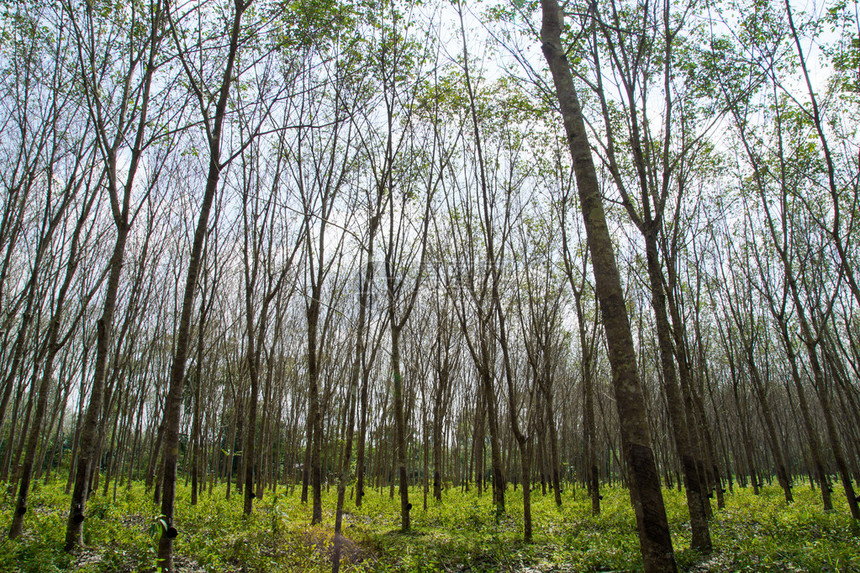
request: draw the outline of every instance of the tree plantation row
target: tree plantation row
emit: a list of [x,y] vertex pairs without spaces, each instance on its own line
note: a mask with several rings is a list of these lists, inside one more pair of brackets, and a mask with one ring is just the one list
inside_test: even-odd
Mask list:
[[0,23],[0,182],[0,476],[16,499],[8,523],[11,540],[26,532],[33,481],[66,483],[65,551],[83,546],[93,496],[113,497],[139,479],[159,505],[157,567],[173,572],[173,543],[184,527],[176,515],[177,483],[189,483],[192,506],[204,490],[238,498],[250,516],[280,483],[299,488],[313,526],[323,522],[323,489],[335,488],[333,570],[339,569],[345,499],[358,506],[373,487],[397,497],[399,530],[410,531],[415,510],[444,502],[452,488],[490,496],[497,521],[509,513],[511,491],[521,492],[522,540],[532,541],[531,492],[538,489],[562,507],[566,488],[585,486],[594,516],[601,514],[601,490],[619,484],[629,489],[645,571],[673,571],[677,565],[661,485],[683,491],[693,550],[707,556],[714,548],[710,526],[737,486],[758,490],[773,482],[791,504],[803,479],[816,489],[821,511],[843,511],[860,520],[860,375],[858,257],[860,34],[856,1],[803,6],[763,2],[634,1],[477,3],[220,0],[210,2],[25,0],[4,6]]

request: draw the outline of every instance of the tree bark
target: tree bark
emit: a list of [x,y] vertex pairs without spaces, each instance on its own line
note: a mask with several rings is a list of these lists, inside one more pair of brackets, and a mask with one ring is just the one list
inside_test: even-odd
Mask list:
[[[214,121],[208,134],[209,158],[207,181],[195,230],[189,261],[176,340],[176,347],[170,374],[169,390],[165,399],[164,416],[165,435],[163,461],[163,487],[161,509],[162,528],[158,546],[157,563],[168,573],[173,573],[173,542],[178,533],[173,522],[175,506],[176,478],[179,450],[179,424],[186,365],[190,343],[191,319],[209,217],[222,170],[225,166],[221,164],[221,137],[231,85],[234,79],[234,64],[238,53],[242,14],[251,5],[240,0],[235,0],[229,43],[229,50],[216,105]],[[189,80],[196,85],[196,80],[189,70]],[[201,112],[205,113],[205,108],[201,99]],[[210,120],[206,117],[207,127]]]
[[636,516],[645,571],[661,572],[677,570],[645,412],[643,395],[636,364],[635,353],[630,326],[595,169],[579,102],[561,39],[563,13],[556,0],[541,0],[543,21],[541,31],[542,49],[553,77],[574,169],[602,315],[607,338],[617,407],[621,424],[622,446],[630,474],[630,490]]
[[10,539],[15,539],[21,534],[24,516],[27,510],[27,502],[40,434],[43,430],[43,423],[46,411],[48,396],[53,374],[53,363],[65,340],[60,341],[60,329],[66,296],[79,263],[78,246],[81,232],[97,194],[93,192],[86,201],[73,234],[65,276],[54,304],[54,308],[47,335],[47,353],[44,360],[43,373],[38,390],[38,396],[33,421],[28,438],[26,454],[19,478],[19,490],[13,520],[8,534]]

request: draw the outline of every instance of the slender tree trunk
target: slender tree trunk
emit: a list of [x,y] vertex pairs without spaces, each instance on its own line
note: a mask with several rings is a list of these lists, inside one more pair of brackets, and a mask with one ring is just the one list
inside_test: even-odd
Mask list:
[[356,460],[356,474],[355,499],[356,507],[361,507],[365,493],[365,453],[367,433],[368,399],[369,375],[369,370],[363,367],[359,399],[360,403],[359,426]]
[[[112,146],[108,147],[107,128],[100,113],[90,112],[96,121],[101,148],[107,171],[107,184],[113,218],[117,233],[109,265],[102,315],[97,322],[97,344],[95,365],[89,403],[81,432],[79,451],[65,537],[65,549],[70,552],[74,547],[83,545],[82,530],[91,474],[100,435],[104,388],[120,279],[130,227],[131,194],[144,145],[150,90],[155,69],[155,58],[159,48],[162,31],[163,7],[159,0],[152,7],[147,43],[141,54],[145,62],[145,69],[140,82],[139,110],[136,115],[138,122],[134,134],[125,182],[121,189],[117,179],[117,151],[128,134],[122,132],[129,128],[128,124],[117,126],[120,130],[113,138]],[[84,73],[82,79],[95,101],[102,102],[93,76]],[[127,110],[128,100],[122,102],[121,119]],[[134,73],[133,69],[129,69],[127,79],[131,79]],[[94,9],[88,5],[88,11]]]
[[396,466],[399,479],[399,492],[401,504],[401,531],[405,532],[409,531],[411,524],[410,513],[412,505],[409,501],[408,492],[408,480],[406,462],[407,453],[406,446],[406,424],[404,416],[403,391],[403,384],[401,372],[400,340],[401,330],[391,318],[391,359],[393,383],[393,400],[395,424],[396,456]]
[[[84,414],[84,408],[86,393],[86,376],[82,374],[79,389],[79,401],[77,413],[75,419],[75,429],[72,440],[72,449],[70,457],[70,467],[64,494],[68,495],[71,493],[75,477],[78,457],[77,453],[80,445],[80,437],[82,429]],[[81,372],[87,372],[88,359],[89,355],[89,346],[85,345],[82,353]]]
[[746,352],[750,377],[761,408],[766,434],[776,468],[777,480],[784,493],[785,500],[789,503],[793,501],[793,497],[783,450],[777,437],[776,426],[770,406],[765,393],[764,384],[761,378],[760,372],[754,358],[752,348],[748,347]]
[[59,336],[66,296],[79,262],[77,254],[79,237],[93,201],[96,195],[93,194],[79,219],[73,235],[65,277],[56,299],[48,333],[47,348],[34,416],[27,443],[27,451],[20,474],[19,488],[15,511],[9,533],[9,539],[15,539],[21,534],[24,516],[26,512],[30,483],[40,435],[43,429],[44,416],[46,412],[48,396],[53,374],[53,363],[62,346]]
[[846,459],[843,452],[830,401],[828,382],[825,377],[818,359],[815,344],[811,340],[809,329],[804,329],[805,338],[812,371],[814,384],[819,400],[824,418],[826,431],[844,490],[852,517],[855,521],[860,519],[860,506],[854,490]]
[[342,550],[342,525],[346,486],[350,467],[354,433],[356,401],[356,392],[363,369],[366,352],[366,317],[369,305],[369,296],[371,283],[373,276],[373,246],[376,227],[377,217],[371,217],[369,240],[367,252],[368,259],[365,265],[365,275],[361,285],[359,297],[359,315],[356,327],[356,342],[352,369],[348,385],[346,405],[348,412],[346,427],[344,450],[340,471],[336,512],[333,563],[332,573],[338,573],[339,569]]
[[302,471],[302,489],[300,498],[302,503],[306,504],[308,500],[308,493],[310,481],[311,467],[311,455],[313,440],[313,419],[311,414],[310,399],[308,399],[308,407],[306,413],[305,444]]
[[799,373],[797,358],[784,317],[777,317],[784,348],[786,351],[791,369],[791,377],[795,390],[803,424],[806,433],[811,455],[813,472],[821,487],[822,502],[824,511],[833,510],[829,481],[822,458],[823,449],[817,432],[814,426]]
[[192,442],[191,479],[191,505],[196,505],[198,500],[200,453],[201,445],[200,398],[203,370],[203,351],[206,313],[206,292],[204,288],[201,298],[197,339],[197,361],[195,375],[195,383],[193,397],[193,402],[191,438]]
[[551,389],[548,389],[546,403],[548,431],[549,447],[550,476],[552,484],[556,506],[560,508],[562,505],[560,475],[559,474],[559,461],[557,432],[555,424],[555,416]]
[[322,523],[321,486],[321,466],[323,430],[319,391],[319,371],[317,341],[320,304],[320,289],[317,285],[312,294],[312,299],[307,311],[308,329],[309,335],[308,339],[309,413],[309,441],[310,455],[306,454],[305,460],[310,462],[309,472],[312,489],[313,500],[312,519],[312,526]]
[[449,372],[448,373],[447,363],[437,370],[437,385],[434,397],[433,418],[433,496],[435,500],[442,501],[442,482],[443,470],[442,449],[444,415],[443,406],[444,393],[447,391]]
[[[596,427],[594,417],[594,384],[591,366],[591,348],[586,342],[584,325],[580,325],[580,341],[582,349],[582,369],[584,401],[583,407],[584,455],[584,460],[587,491],[591,499],[592,515],[596,516],[600,514],[599,470],[597,465],[596,450]],[[583,313],[579,312],[580,320],[584,319]]]
[[242,15],[251,4],[236,0],[234,4],[234,11],[229,42],[229,51],[215,109],[214,125],[209,135],[209,163],[206,185],[199,215],[194,233],[183,297],[176,342],[175,354],[171,368],[169,389],[165,401],[165,439],[163,461],[163,485],[161,517],[164,521],[158,546],[157,559],[158,566],[163,567],[167,573],[173,573],[173,541],[178,533],[173,523],[175,507],[176,479],[179,449],[179,424],[186,365],[190,342],[191,318],[209,217],[223,167],[220,162],[221,152],[221,134],[226,112],[228,98],[234,75],[233,67],[237,56]]
[[[501,455],[500,433],[498,427],[498,415],[492,375],[488,368],[482,368],[480,374],[484,395],[484,402],[487,425],[490,434],[492,483],[493,491],[493,498],[497,519],[505,512],[505,490],[506,486]],[[490,365],[489,360],[485,360],[484,365]],[[489,355],[485,349],[484,354],[485,358]]]
[[77,463],[65,538],[65,551],[71,551],[74,547],[83,546],[82,528],[85,517],[85,507],[89,492],[90,475],[95,462],[93,458],[99,435],[99,418],[101,413],[108,354],[121,272],[129,230],[129,224],[123,221],[117,223],[117,236],[110,264],[102,315],[97,324],[96,361],[90,393],[90,399],[82,425]]
[[524,440],[520,443],[521,481],[523,500],[523,538],[525,543],[531,543],[533,539],[533,529],[531,509],[531,461],[533,448],[530,440]]
[[644,565],[647,572],[675,571],[676,567],[668,525],[648,428],[642,390],[636,365],[635,353],[629,320],[603,206],[601,194],[580,106],[561,38],[563,12],[556,0],[541,0],[543,21],[541,31],[542,49],[552,74],[574,167],[600,306],[607,338],[617,407],[621,424],[622,446],[630,474],[630,489],[637,520]]
[[472,450],[469,459],[469,466],[466,473],[467,492],[469,480],[471,481],[474,469],[474,481],[479,497],[483,491],[483,466],[484,450],[485,428],[485,409],[486,399],[484,394],[483,385],[478,384],[475,391],[476,397],[476,401],[473,422],[474,429],[472,443]]
[[[176,344],[176,349],[171,369],[169,390],[165,399],[163,465],[162,474],[161,514],[167,526],[162,528],[158,550],[158,564],[169,573],[173,572],[173,541],[178,534],[173,522],[175,507],[176,481],[179,452],[179,435],[180,413],[182,402],[182,392],[185,380],[185,371],[189,348],[192,312],[203,248],[203,243],[213,200],[217,189],[221,167],[218,162],[220,141],[220,135],[218,143],[214,142],[208,177],[200,213],[195,231],[185,287]],[[238,9],[235,18],[236,37],[241,13]]]
[[678,455],[681,463],[686,489],[687,503],[691,521],[692,537],[691,548],[708,555],[712,549],[705,505],[708,501],[705,494],[694,449],[693,424],[689,417],[690,412],[685,409],[674,361],[671,327],[668,316],[662,269],[658,257],[656,230],[651,223],[645,231],[646,255],[656,326],[664,388],[671,426]]

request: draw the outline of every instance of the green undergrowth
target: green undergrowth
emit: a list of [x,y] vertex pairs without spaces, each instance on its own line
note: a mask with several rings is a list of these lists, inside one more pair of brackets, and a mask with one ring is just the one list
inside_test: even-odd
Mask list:
[[[497,517],[489,495],[452,488],[445,491],[443,504],[430,500],[425,511],[420,490],[410,491],[412,531],[400,533],[399,497],[389,498],[389,489],[369,491],[362,508],[356,508],[352,499],[347,500],[342,547],[342,572],[443,571],[556,572],[569,571],[640,571],[642,567],[634,518],[627,491],[619,488],[604,489],[601,516],[591,517],[590,502],[582,489],[566,488],[561,509],[556,507],[552,494],[533,493],[534,542],[527,544],[522,541],[522,493],[508,488],[506,513]],[[853,529],[842,491],[834,491],[835,511],[826,513],[820,509],[820,497],[807,486],[797,486],[794,504],[786,504],[778,488],[766,488],[759,497],[742,488],[727,496],[726,508],[715,512],[710,527],[715,550],[709,557],[690,550],[690,528],[683,494],[671,489],[664,491],[675,550],[681,570],[697,572],[772,571],[860,571],[860,537]],[[335,489],[323,495],[323,526],[310,528],[311,506],[300,503],[300,490],[281,487],[275,496],[268,490],[250,517],[243,517],[241,495],[226,500],[224,486],[201,495],[198,505],[191,507],[189,489],[179,486],[175,524],[179,532],[175,545],[177,570],[192,573],[328,571],[332,565]],[[67,555],[62,549],[69,500],[61,484],[39,485],[33,493],[21,540],[0,539],[0,572],[153,572],[160,510],[140,483],[118,491],[116,499],[96,495],[89,501],[85,526],[86,549]],[[0,499],[4,529],[11,520],[14,498],[9,490]]]

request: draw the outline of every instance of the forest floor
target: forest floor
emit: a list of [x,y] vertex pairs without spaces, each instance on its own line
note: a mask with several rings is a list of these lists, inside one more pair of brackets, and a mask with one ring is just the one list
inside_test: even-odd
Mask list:
[[[507,514],[496,521],[489,496],[448,488],[440,505],[430,499],[424,511],[422,489],[411,490],[413,530],[407,534],[399,533],[399,498],[389,499],[389,490],[370,490],[360,510],[348,499],[344,524],[343,571],[548,572],[607,571],[638,571],[642,569],[632,509],[626,489],[605,488],[601,515],[593,518],[585,491],[568,487],[563,494],[563,506],[557,509],[552,494],[533,493],[534,543],[522,543],[522,496],[510,487],[506,496]],[[695,572],[774,571],[860,571],[860,536],[853,528],[841,488],[834,487],[834,512],[822,512],[819,494],[808,486],[797,485],[794,504],[786,505],[777,487],[766,487],[758,497],[749,489],[738,489],[727,496],[726,509],[715,511],[711,529],[715,552],[706,558],[690,549],[689,523],[683,495],[675,490],[664,490],[676,554],[681,570]],[[309,527],[311,506],[300,503],[300,487],[291,493],[286,487],[257,501],[253,517],[243,519],[241,495],[226,501],[224,486],[216,487],[213,495],[203,493],[197,506],[191,506],[189,488],[179,486],[175,524],[179,532],[175,546],[177,570],[188,573],[329,571],[336,492],[334,487],[323,496],[324,526]],[[0,539],[0,572],[145,572],[154,570],[158,508],[141,484],[119,489],[117,497],[96,495],[88,503],[85,533],[87,548],[69,555],[62,551],[69,497],[63,494],[63,484],[39,485],[32,495],[23,537],[15,541]],[[11,520],[14,497],[8,490],[0,499],[4,529]]]

